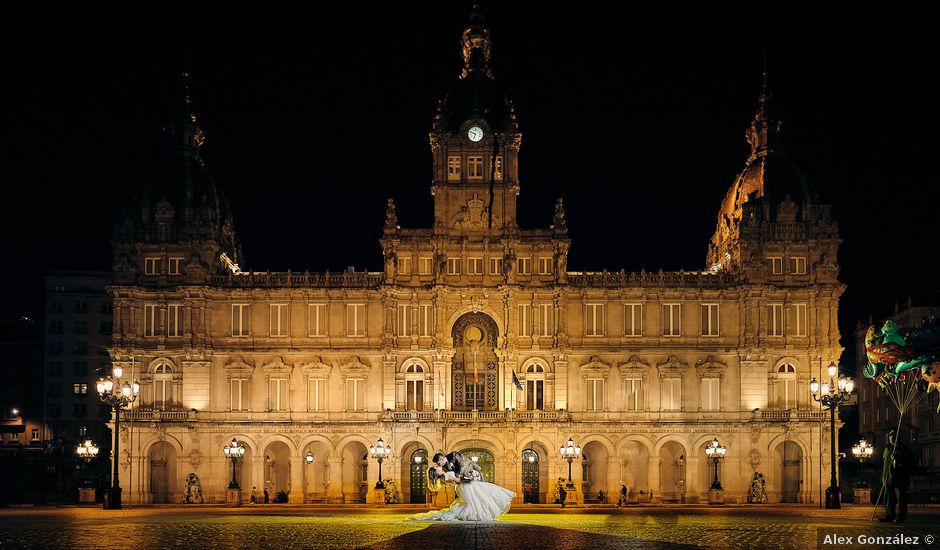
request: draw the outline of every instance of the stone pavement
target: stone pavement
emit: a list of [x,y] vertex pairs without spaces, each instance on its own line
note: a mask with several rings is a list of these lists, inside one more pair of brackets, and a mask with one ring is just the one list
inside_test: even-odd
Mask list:
[[[870,521],[872,507],[847,506],[840,510],[825,510],[814,506],[794,505],[783,506],[749,505],[718,507],[676,505],[618,508],[586,507],[562,509],[545,506],[518,506],[494,523],[429,524],[407,521],[408,516],[425,508],[414,506],[313,506],[263,505],[234,508],[207,506],[137,506],[119,511],[83,507],[0,509],[0,548],[119,548],[123,550],[146,548],[300,548],[397,550],[468,549],[571,549],[578,550],[688,548],[720,548],[730,550],[741,548],[839,548],[817,544],[818,533],[885,535],[899,534],[940,535],[940,508],[914,508],[904,526]],[[891,548],[940,548],[940,543],[895,546]],[[876,548],[880,546],[854,544],[851,548]]]

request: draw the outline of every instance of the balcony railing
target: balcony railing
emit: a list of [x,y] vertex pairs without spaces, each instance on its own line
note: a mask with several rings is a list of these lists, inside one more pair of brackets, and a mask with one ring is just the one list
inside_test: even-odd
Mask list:
[[586,287],[681,287],[704,288],[721,288],[731,286],[738,282],[738,276],[726,273],[690,272],[681,271],[677,272],[626,272],[622,270],[618,272],[568,272],[568,283],[573,286]]
[[304,272],[300,273],[288,271],[286,272],[243,272],[236,274],[229,273],[222,275],[215,275],[212,280],[215,285],[225,287],[294,287],[298,288],[313,287],[339,287],[376,288],[384,282],[385,274],[381,272],[354,271],[315,273]]

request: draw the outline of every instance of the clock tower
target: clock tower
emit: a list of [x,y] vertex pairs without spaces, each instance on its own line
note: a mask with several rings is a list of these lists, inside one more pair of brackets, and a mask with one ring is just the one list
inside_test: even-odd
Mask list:
[[478,6],[475,5],[468,25],[463,31],[461,39],[463,63],[458,80],[438,105],[429,137],[433,156],[433,175],[432,192],[435,198],[434,231],[438,234],[484,233],[488,235],[505,234],[516,228],[516,200],[519,190],[517,158],[522,137],[512,103],[494,78],[489,66],[491,39]]

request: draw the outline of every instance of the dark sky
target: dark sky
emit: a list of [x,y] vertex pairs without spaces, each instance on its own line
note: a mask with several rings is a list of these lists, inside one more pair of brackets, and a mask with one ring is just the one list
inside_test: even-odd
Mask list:
[[[5,84],[0,89],[0,228],[3,236],[2,317],[40,311],[42,273],[52,269],[110,269],[108,236],[119,206],[140,189],[159,154],[166,109],[179,89],[184,57],[192,77],[193,105],[207,136],[203,157],[231,203],[248,270],[381,269],[380,237],[386,196],[395,198],[402,227],[431,226],[429,129],[434,108],[456,77],[460,63],[458,37],[470,13],[470,2],[400,2],[371,6],[348,1],[341,6],[229,9],[223,4],[178,11],[152,7],[147,13],[11,13],[0,25]],[[523,227],[547,227],[556,197],[564,197],[573,241],[569,270],[702,269],[721,200],[748,156],[744,132],[756,108],[765,51],[773,94],[785,105],[789,155],[815,183],[842,228],[841,280],[849,285],[841,306],[843,331],[860,318],[888,313],[896,301],[940,302],[934,264],[937,257],[936,90],[925,85],[933,78],[932,33],[924,13],[822,13],[794,8],[622,10],[609,3],[501,3],[482,6],[494,42],[492,67],[516,104],[522,126],[520,222]]]

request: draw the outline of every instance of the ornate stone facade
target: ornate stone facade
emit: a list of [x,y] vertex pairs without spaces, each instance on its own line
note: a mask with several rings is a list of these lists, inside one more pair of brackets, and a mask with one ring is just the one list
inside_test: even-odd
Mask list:
[[490,36],[477,12],[462,35],[465,63],[459,80],[438,108],[432,124],[434,223],[430,229],[400,228],[393,201],[388,202],[383,236],[384,272],[256,273],[239,271],[240,252],[225,200],[200,162],[195,122],[185,101],[171,131],[177,138],[168,155],[191,174],[163,196],[152,190],[124,216],[115,231],[114,340],[110,358],[151,386],[127,417],[133,438],[125,499],[179,502],[186,472],[198,473],[206,502],[222,502],[232,469],[220,450],[234,436],[249,448],[236,473],[246,502],[252,493],[288,491],[290,502],[361,502],[371,498],[379,470],[367,451],[381,437],[395,452],[383,465],[383,477],[397,479],[405,501],[424,501],[421,462],[438,450],[476,455],[490,480],[545,503],[556,480],[569,472],[557,449],[572,437],[584,450],[572,469],[578,499],[593,500],[599,490],[615,495],[626,482],[631,498],[693,502],[706,497],[712,476],[703,449],[716,436],[729,450],[720,472],[727,498],[745,499],[755,468],[766,477],[771,500],[814,502],[818,497],[826,423],[805,387],[820,367],[840,357],[837,307],[843,287],[837,280],[838,229],[797,172],[780,173],[754,167],[781,162],[782,148],[765,146],[779,131],[766,89],[752,131],[754,153],[726,199],[709,255],[711,268],[690,272],[583,272],[567,270],[568,238],[563,204],[558,200],[550,229],[524,229],[517,227],[518,157],[522,134],[514,109],[489,71]]

